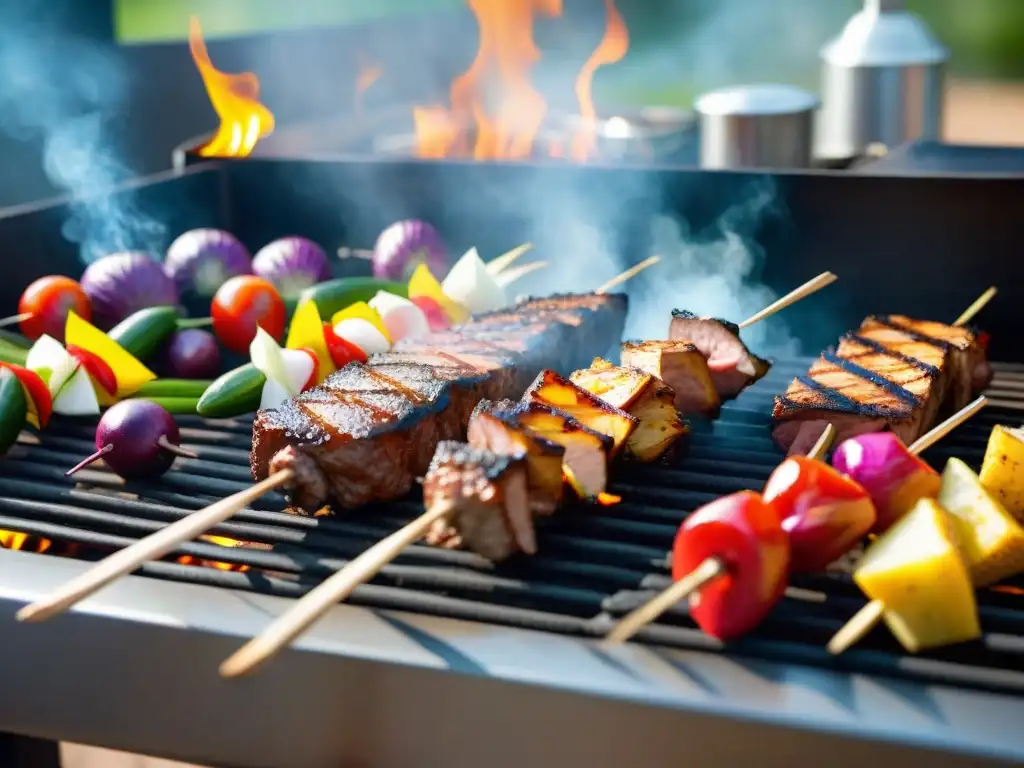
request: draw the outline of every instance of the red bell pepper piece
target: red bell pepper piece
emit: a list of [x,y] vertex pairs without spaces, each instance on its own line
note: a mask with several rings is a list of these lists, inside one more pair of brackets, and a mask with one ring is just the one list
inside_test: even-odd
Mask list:
[[93,381],[97,384],[112,397],[116,396],[118,388],[117,379],[111,366],[98,355],[73,345],[68,345],[66,349],[70,355],[77,359]]
[[45,382],[36,372],[15,364],[0,362],[0,368],[5,368],[10,370],[20,382],[25,392],[28,403],[30,414],[34,412],[41,428],[46,427],[52,414],[53,399]]
[[330,323],[324,322],[323,326],[325,339],[329,353],[335,365],[340,368],[351,362],[365,363],[368,358],[365,352],[357,346],[335,334]]
[[702,586],[691,599],[690,614],[703,631],[724,641],[737,638],[757,626],[782,596],[787,583],[790,561],[790,545],[775,510],[753,491],[741,491],[721,498],[697,510],[680,527],[675,540],[672,559],[672,578],[678,581],[695,570],[710,558],[717,558],[724,564],[725,572]]
[[876,520],[875,508],[867,491],[855,482],[823,462],[803,456],[793,456],[782,462],[770,476],[763,493],[764,500],[774,511],[789,537],[792,553],[793,572],[819,571],[848,551],[870,531]]

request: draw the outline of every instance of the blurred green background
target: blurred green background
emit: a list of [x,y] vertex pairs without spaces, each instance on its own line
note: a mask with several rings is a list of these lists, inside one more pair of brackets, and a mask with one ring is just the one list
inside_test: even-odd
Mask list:
[[[184,39],[189,15],[197,14],[202,21],[205,34],[210,38],[247,34],[296,27],[354,23],[404,13],[438,11],[465,7],[465,0],[114,0],[117,35],[123,42],[152,42]],[[1024,80],[1024,0],[908,0],[909,8],[922,16],[952,51],[952,73],[958,76]],[[781,22],[782,29],[766,28],[764,34],[785,34],[787,26],[803,39],[810,31],[824,31],[826,37],[859,7],[855,0],[621,0],[617,4],[628,20],[635,53],[683,36],[688,28],[696,28],[728,7],[727,14],[737,17],[731,23],[768,14]],[[599,0],[584,0],[596,12],[603,12]],[[567,12],[584,4],[566,0]],[[784,37],[775,39],[780,46],[792,43]]]

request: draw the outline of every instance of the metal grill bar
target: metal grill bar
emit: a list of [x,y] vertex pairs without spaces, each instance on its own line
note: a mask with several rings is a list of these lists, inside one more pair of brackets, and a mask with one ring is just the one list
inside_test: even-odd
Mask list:
[[[695,427],[688,454],[667,466],[621,466],[610,490],[624,497],[618,506],[574,506],[538,523],[540,554],[497,566],[470,552],[415,545],[352,598],[353,603],[584,636],[599,636],[619,617],[670,583],[666,555],[678,525],[697,506],[739,489],[760,489],[781,457],[767,430],[771,399],[793,375],[806,369],[806,359],[778,363],[769,376],[723,410],[720,420]],[[0,485],[0,528],[74,545],[74,557],[95,560],[218,498],[249,486],[250,420],[209,420],[181,417],[183,444],[201,454],[198,460],[179,460],[166,476],[154,484],[126,483],[105,470],[85,470],[73,482],[62,473],[93,448],[93,424],[64,419],[40,435],[26,434],[4,462]],[[838,660],[828,656],[823,644],[864,602],[848,573],[837,571],[796,577],[785,598],[756,633],[728,647],[729,652],[760,658],[1016,692],[1024,690],[1024,598],[985,589],[977,597],[984,633],[982,640],[916,657],[906,656],[884,629]],[[232,572],[168,561],[143,565],[140,575],[290,597],[301,595],[362,550],[415,516],[423,508],[415,497],[336,518],[298,517],[281,512],[284,499],[273,493],[210,532],[245,542],[240,548],[199,541],[181,545],[172,555],[249,566],[248,572]],[[976,466],[982,457],[990,428],[997,423],[1016,423],[1024,406],[1024,368],[1000,366],[992,390],[1004,403],[988,408],[925,455],[937,467],[953,454]],[[725,647],[697,630],[681,605],[641,632],[638,641],[722,652]],[[1012,583],[1024,590],[1024,578]]]

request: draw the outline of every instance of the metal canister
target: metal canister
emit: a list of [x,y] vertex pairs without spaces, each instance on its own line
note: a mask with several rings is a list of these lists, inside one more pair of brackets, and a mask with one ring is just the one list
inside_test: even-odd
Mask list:
[[851,18],[841,33],[822,48],[822,107],[817,128],[816,157],[827,160],[850,159],[864,155],[867,148],[874,144],[892,147],[917,138],[940,139],[942,126],[945,67],[949,54],[920,18],[906,11],[904,0],[866,0],[863,9]]
[[762,84],[729,87],[709,92],[699,97],[694,106],[700,121],[700,166],[709,169],[764,168],[804,168],[810,166],[813,143],[814,113],[820,102],[813,94],[793,86],[776,84]]

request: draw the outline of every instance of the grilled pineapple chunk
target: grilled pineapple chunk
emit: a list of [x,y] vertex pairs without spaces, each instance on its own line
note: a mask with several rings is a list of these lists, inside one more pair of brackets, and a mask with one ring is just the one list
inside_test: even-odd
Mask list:
[[611,437],[588,428],[567,413],[537,402],[519,404],[518,415],[519,422],[538,435],[561,445],[565,450],[562,468],[566,481],[581,498],[593,498],[606,490],[608,460],[614,444]]
[[600,358],[595,358],[590,368],[575,372],[570,376],[571,381],[611,405],[623,409],[638,419],[638,426],[628,439],[625,447],[627,454],[641,461],[653,461],[665,454],[680,437],[688,432],[688,427],[680,419],[674,404],[675,397],[672,388],[652,374],[637,369],[614,365]]
[[638,425],[638,420],[624,411],[608,404],[576,385],[550,370],[544,370],[537,377],[527,390],[523,397],[523,402],[539,402],[565,412],[587,427],[597,432],[611,437],[613,442],[612,455],[616,454],[624,445]]
[[674,407],[685,415],[717,416],[721,405],[721,399],[714,382],[706,359],[695,345],[682,341],[655,341],[627,342],[621,346],[621,360],[623,366],[642,370],[663,381],[670,387],[674,395]]
[[980,479],[985,488],[1001,502],[1007,511],[1019,521],[1024,522],[1024,431],[997,424],[992,430],[980,472]]
[[950,458],[943,473],[938,502],[953,515],[957,523],[958,543],[970,570],[973,582],[978,586],[990,585],[1024,570],[1024,529],[983,485],[979,478],[965,463],[955,458]]
[[527,477],[532,512],[539,514],[552,514],[562,499],[563,492],[562,467],[565,450],[561,445],[527,429],[506,416],[499,410],[488,410],[495,405],[489,401],[482,401],[472,415],[468,429],[467,442],[474,448],[490,450],[494,454],[526,458]]

